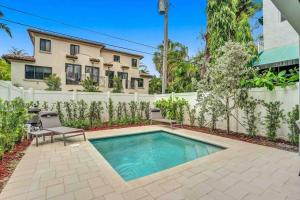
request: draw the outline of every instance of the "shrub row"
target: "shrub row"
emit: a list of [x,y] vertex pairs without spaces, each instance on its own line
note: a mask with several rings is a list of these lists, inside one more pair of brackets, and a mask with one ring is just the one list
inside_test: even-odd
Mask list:
[[20,98],[16,98],[15,100],[8,102],[9,101],[4,101],[0,99],[0,159],[1,159],[4,153],[12,149],[16,143],[20,142],[25,134],[26,132],[26,127],[25,125],[28,119],[27,108],[28,105]]
[[102,126],[106,116],[108,117],[107,122],[109,126],[116,125],[126,125],[133,124],[148,123],[150,119],[150,102],[143,101],[139,102],[132,101],[128,103],[126,102],[119,102],[115,105],[111,98],[108,102],[93,101],[89,104],[83,100],[77,101],[57,102],[50,105],[46,102],[35,102],[34,104],[39,107],[43,110],[49,110],[56,111],[58,114],[61,122],[66,126],[86,129],[99,127]]

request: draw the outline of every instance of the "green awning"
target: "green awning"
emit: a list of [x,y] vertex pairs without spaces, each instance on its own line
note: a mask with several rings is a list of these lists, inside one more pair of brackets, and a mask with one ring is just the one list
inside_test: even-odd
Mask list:
[[260,53],[259,57],[260,58],[256,61],[255,66],[262,68],[277,67],[293,65],[299,64],[299,45],[297,44],[290,44],[292,45],[288,45],[270,49],[264,51]]

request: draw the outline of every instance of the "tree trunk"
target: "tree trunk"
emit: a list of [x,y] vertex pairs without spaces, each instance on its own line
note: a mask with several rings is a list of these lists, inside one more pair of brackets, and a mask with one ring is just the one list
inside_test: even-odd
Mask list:
[[227,134],[231,133],[230,132],[230,118],[229,103],[229,99],[227,96],[226,101],[226,112],[227,126]]

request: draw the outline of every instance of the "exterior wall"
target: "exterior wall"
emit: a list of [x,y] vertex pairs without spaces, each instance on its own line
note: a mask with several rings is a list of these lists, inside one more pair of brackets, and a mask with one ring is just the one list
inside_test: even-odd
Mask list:
[[[111,50],[102,49],[101,51],[101,55],[105,63],[113,64],[113,66],[109,68],[104,66],[104,75],[106,70],[114,71],[116,76],[117,72],[124,72],[128,73],[128,88],[125,92],[132,93],[137,92],[142,93],[146,93],[148,92],[149,78],[143,78],[144,80],[144,88],[140,88],[132,89],[130,87],[130,82],[131,78],[140,78],[139,70],[138,67],[132,67],[132,58],[137,59],[137,66],[141,65],[140,64],[140,60],[138,57],[130,56],[121,53],[110,51]],[[113,60],[113,56],[116,55],[120,56],[120,62],[114,62]],[[126,66],[129,67],[128,69],[122,68],[122,66]]]
[[298,35],[297,33],[290,24],[287,20],[281,22],[281,13],[271,1],[272,0],[264,0],[263,3],[263,8],[264,24],[263,28],[264,42],[264,48],[265,50],[273,48],[291,44],[296,43],[298,43]]
[[21,62],[17,62],[11,61],[11,80],[13,84],[19,85],[27,89],[29,88],[38,89],[46,89],[47,87],[43,80],[31,80],[25,79],[25,65],[27,64],[32,65],[32,63]]
[[[98,67],[100,71],[100,79],[99,90],[105,92],[113,89],[108,88],[108,80],[104,72],[108,69],[104,65],[104,63],[112,63],[113,67],[109,69],[119,73],[120,71],[128,72],[129,80],[132,77],[140,78],[139,69],[131,67],[131,59],[135,57],[138,61],[138,67],[140,61],[139,57],[129,55],[106,50],[100,50],[104,47],[97,45],[91,45],[70,40],[70,41],[64,39],[54,38],[50,36],[35,33],[34,41],[34,57],[37,61],[34,63],[28,63],[17,61],[12,61],[12,83],[21,85],[25,88],[42,89],[46,89],[46,84],[41,80],[31,80],[25,79],[25,64],[40,66],[51,67],[52,69],[52,74],[55,74],[61,78],[62,84],[62,90],[68,91],[69,90],[81,90],[83,89],[81,85],[66,85],[66,78],[65,67],[66,63],[82,65],[81,66],[82,81],[85,77],[85,66],[91,66]],[[66,58],[66,54],[70,54],[70,44],[79,45],[80,47],[80,53],[76,55],[79,58],[75,60]],[[51,40],[51,52],[44,52],[40,51],[40,38]],[[148,88],[149,78],[144,78],[144,83],[145,87],[141,88],[124,90],[124,92],[129,93],[139,92],[140,93],[148,93]],[[113,62],[113,55],[121,55],[121,63]],[[98,63],[93,63],[88,59],[95,58],[101,61]],[[122,70],[123,65],[130,67],[128,69]],[[130,87],[130,81],[129,83],[129,89]]]

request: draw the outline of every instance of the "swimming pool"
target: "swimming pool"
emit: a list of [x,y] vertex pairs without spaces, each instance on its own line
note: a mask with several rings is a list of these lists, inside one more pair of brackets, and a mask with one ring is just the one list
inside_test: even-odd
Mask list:
[[92,144],[119,174],[125,181],[129,181],[161,171],[181,164],[216,152],[224,149],[225,148],[204,142],[180,136],[163,131],[157,131],[153,132],[141,133],[138,134],[104,138],[94,139],[89,140]]

